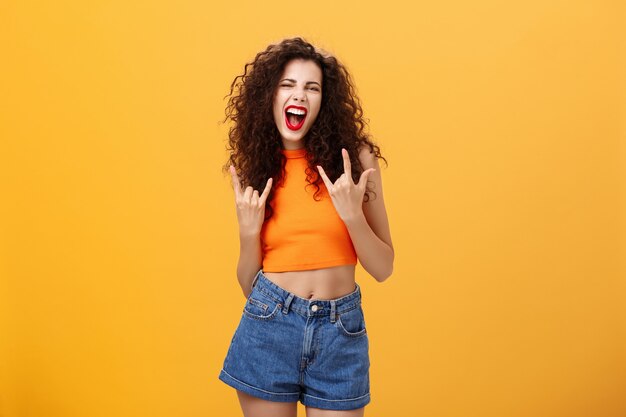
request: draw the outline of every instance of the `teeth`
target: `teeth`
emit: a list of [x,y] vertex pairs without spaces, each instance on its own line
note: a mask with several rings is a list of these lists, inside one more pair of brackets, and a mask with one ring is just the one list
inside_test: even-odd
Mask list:
[[297,115],[302,115],[306,114],[306,111],[293,108],[290,108],[285,111],[288,113],[289,113]]

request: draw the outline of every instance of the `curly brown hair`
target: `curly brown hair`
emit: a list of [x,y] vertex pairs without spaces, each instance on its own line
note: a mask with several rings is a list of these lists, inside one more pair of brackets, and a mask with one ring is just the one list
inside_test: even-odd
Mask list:
[[[358,151],[365,146],[388,166],[387,161],[381,154],[379,146],[372,142],[369,134],[364,131],[367,124],[349,72],[337,59],[325,51],[314,46],[300,37],[294,37],[268,46],[265,51],[259,52],[253,61],[245,64],[243,74],[236,76],[231,85],[228,103],[225,110],[226,116],[222,122],[230,119],[234,123],[229,130],[228,150],[231,154],[221,170],[227,175],[230,165],[234,166],[242,183],[242,190],[249,186],[262,192],[269,177],[273,177],[273,184],[267,199],[265,209],[265,221],[273,215],[271,204],[275,187],[282,185],[284,179],[286,158],[280,151],[283,147],[281,137],[272,114],[273,99],[280,78],[287,63],[293,59],[302,59],[314,61],[322,71],[322,99],[319,114],[303,140],[308,166],[306,170],[308,184],[317,187],[313,198],[318,201],[322,179],[317,170],[316,165],[322,166],[329,179],[334,182],[344,172],[341,148],[346,148],[350,157],[353,180],[357,183],[364,170],[358,158]],[[372,190],[366,188],[365,201],[369,201]]]

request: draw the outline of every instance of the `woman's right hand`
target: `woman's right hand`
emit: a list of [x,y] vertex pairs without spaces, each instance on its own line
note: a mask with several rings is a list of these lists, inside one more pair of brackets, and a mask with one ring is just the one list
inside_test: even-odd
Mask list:
[[230,171],[235,193],[237,217],[239,225],[240,234],[252,235],[259,235],[261,231],[264,222],[265,208],[265,202],[270,191],[273,180],[270,176],[267,182],[265,188],[260,196],[258,191],[249,186],[242,193],[239,178],[234,167],[231,164]]

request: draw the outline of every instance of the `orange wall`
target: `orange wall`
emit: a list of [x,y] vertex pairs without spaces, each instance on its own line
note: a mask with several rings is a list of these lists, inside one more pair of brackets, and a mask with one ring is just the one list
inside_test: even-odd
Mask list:
[[269,2],[126,2],[120,1],[4,2],[0,9],[0,175],[0,417],[122,417],[241,416],[234,390],[216,379],[244,302],[235,274],[238,251],[237,225],[230,179],[222,175],[227,127],[220,124],[231,79],[268,43],[299,34],[336,54],[352,71],[374,137],[391,164],[382,171],[396,257],[394,276],[380,285],[359,266],[356,277],[362,288],[370,343],[372,400],[365,415],[439,417],[618,417],[626,415],[626,163],[625,8],[619,1],[459,1],[387,3],[383,6],[354,1],[301,3]]

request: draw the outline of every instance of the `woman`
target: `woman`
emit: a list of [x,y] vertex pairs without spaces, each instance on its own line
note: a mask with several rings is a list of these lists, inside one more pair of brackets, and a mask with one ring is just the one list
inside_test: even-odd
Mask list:
[[230,158],[223,171],[230,170],[235,194],[240,243],[237,277],[246,300],[241,319],[230,344],[219,379],[236,389],[245,417],[270,415],[280,417],[296,416],[298,400],[306,406],[307,416],[363,416],[365,404],[370,402],[368,341],[359,286],[355,280],[356,259],[380,283],[392,274],[394,253],[383,197],[378,161],[380,150],[363,131],[365,124],[349,73],[337,59],[298,37],[267,46],[232,83],[226,116],[235,123],[229,132]]

